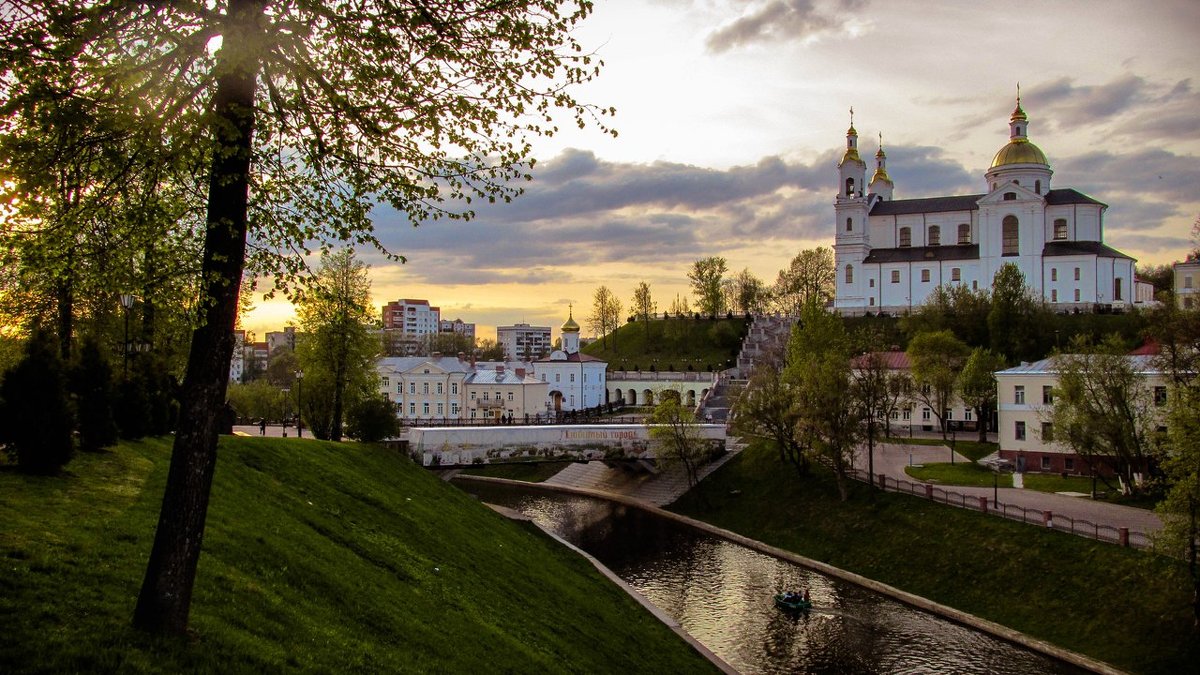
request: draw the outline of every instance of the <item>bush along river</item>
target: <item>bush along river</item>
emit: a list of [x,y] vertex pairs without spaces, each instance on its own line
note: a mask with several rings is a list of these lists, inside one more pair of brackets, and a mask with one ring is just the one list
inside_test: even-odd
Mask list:
[[[558,493],[530,487],[456,480],[456,484],[485,502],[513,508],[597,558],[659,608],[676,619],[688,633],[742,673],[840,673],[1070,674],[1089,672],[913,607],[888,597],[753,550],[637,508],[590,497]],[[808,612],[787,612],[774,607],[773,596],[783,591],[809,589],[814,607]]]

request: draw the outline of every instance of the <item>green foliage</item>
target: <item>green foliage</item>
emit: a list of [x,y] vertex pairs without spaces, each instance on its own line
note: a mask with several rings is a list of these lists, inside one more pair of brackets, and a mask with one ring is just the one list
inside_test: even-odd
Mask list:
[[645,421],[651,439],[655,445],[655,457],[662,465],[681,464],[685,470],[689,487],[694,487],[698,481],[698,469],[708,459],[709,445],[700,435],[697,421],[692,410],[681,404],[681,398],[678,392],[671,390],[660,392],[656,405]]
[[705,479],[706,497],[703,502],[687,494],[670,508],[735,532],[890,585],[1098,659],[1129,672],[1168,675],[1195,671],[1200,663],[1200,644],[1194,637],[1185,564],[1180,560],[1120,547],[899,494],[876,492],[873,500],[867,498],[868,485],[853,482],[851,500],[840,502],[834,477],[824,468],[815,468],[810,479],[780,470],[772,449],[755,444]]
[[400,425],[395,406],[392,402],[378,394],[371,396],[365,396],[350,407],[347,416],[347,435],[357,441],[371,443],[398,436],[400,432]]
[[112,406],[115,396],[112,368],[104,357],[97,342],[92,336],[82,342],[78,359],[70,373],[71,390],[74,395],[78,417],[80,448],[85,451],[97,451],[114,444],[119,436]]
[[230,383],[227,392],[227,400],[234,409],[238,417],[253,423],[261,419],[272,420],[280,420],[286,412],[285,394],[278,388],[263,380],[257,380],[249,383]]
[[717,256],[712,256],[696,260],[688,274],[692,289],[696,299],[696,310],[703,315],[713,317],[723,313],[724,307],[724,300],[722,290],[722,278],[728,267],[725,258]]
[[949,407],[959,387],[959,374],[968,358],[971,349],[948,330],[929,333],[920,333],[910,341],[907,351],[912,366],[913,396],[931,409],[937,419],[944,438],[946,433],[945,412]]
[[600,342],[594,342],[582,348],[583,353],[608,361],[610,370],[649,370],[654,363],[657,370],[667,370],[669,365],[680,371],[686,371],[689,365],[696,371],[720,370],[731,366],[740,348],[741,341],[748,329],[749,322],[742,318],[718,319],[669,318],[624,324],[614,332],[613,339],[607,348]]
[[923,304],[907,315],[900,319],[900,325],[905,334],[911,338],[920,333],[950,330],[962,341],[972,347],[987,347],[990,343],[988,317],[992,308],[992,299],[986,290],[975,291],[963,284],[937,286]]
[[593,310],[586,320],[588,328],[596,335],[600,336],[606,348],[608,344],[609,335],[621,325],[622,306],[618,297],[602,284],[593,293]]
[[1039,336],[1044,334],[1044,328],[1049,322],[1052,315],[1045,303],[1026,286],[1025,279],[1017,266],[1006,262],[997,272],[992,283],[991,306],[986,317],[991,351],[1004,356],[1009,363],[1035,360],[1043,351],[1039,346]]
[[994,373],[1005,367],[1003,358],[989,350],[977,347],[973,350],[958,376],[957,387],[961,400],[975,411],[975,419],[979,421],[979,442],[986,442],[986,433],[991,414],[997,403],[997,384]]
[[311,672],[449,673],[538,672],[708,673],[712,667],[582,558],[529,526],[507,520],[395,452],[363,444],[331,444],[310,440],[223,437],[188,639],[159,639],[128,625],[132,595],[139,585],[168,470],[169,439],[120,444],[107,454],[80,453],[60,478],[32,478],[0,470],[0,559],[5,561],[0,593],[0,672],[246,673]]
[[0,385],[0,400],[3,406],[0,412],[0,442],[5,443],[7,453],[15,456],[18,465],[23,471],[40,474],[55,474],[69,461],[74,451],[73,433],[75,422],[68,395],[66,370],[58,355],[57,345],[46,332],[37,329],[25,344],[23,358],[5,374]]
[[801,250],[790,262],[788,267],[780,271],[771,290],[772,299],[777,309],[788,315],[799,315],[802,309],[809,304],[826,305],[834,299],[836,284],[836,274],[833,250],[823,247]]

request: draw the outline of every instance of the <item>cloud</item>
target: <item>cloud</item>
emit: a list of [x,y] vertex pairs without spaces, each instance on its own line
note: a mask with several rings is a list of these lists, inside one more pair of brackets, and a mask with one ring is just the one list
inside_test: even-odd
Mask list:
[[721,53],[739,47],[760,43],[799,41],[814,39],[823,35],[845,31],[855,17],[855,12],[867,4],[867,0],[829,0],[825,2],[814,0],[771,0],[752,7],[749,12],[710,33],[705,41],[710,52]]
[[1195,112],[1200,106],[1200,93],[1193,89],[1190,78],[1171,82],[1158,82],[1133,74],[1123,74],[1104,84],[1090,85],[1076,84],[1073,78],[1065,77],[1033,86],[1025,92],[1025,101],[1034,102],[1037,119],[1046,119],[1049,129],[1073,129],[1094,126],[1104,129],[1103,139],[1129,139],[1144,142],[1156,140],[1200,140],[1200,116]]
[[[1096,195],[1114,194],[1119,195],[1152,196],[1162,202],[1187,203],[1196,201],[1196,186],[1200,184],[1200,164],[1195,156],[1177,155],[1161,148],[1148,148],[1120,155],[1104,149],[1058,160],[1054,165],[1056,175],[1062,175],[1083,190]],[[1108,202],[1109,198],[1097,196],[1102,201]]]

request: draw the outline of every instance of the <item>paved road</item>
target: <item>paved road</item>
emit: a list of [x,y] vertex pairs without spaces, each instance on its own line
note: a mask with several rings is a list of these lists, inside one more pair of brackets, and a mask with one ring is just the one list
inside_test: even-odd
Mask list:
[[[278,424],[271,424],[267,425],[265,434],[260,434],[260,425],[234,425],[233,430],[235,435],[252,436],[257,436],[264,435],[268,437],[287,437],[291,438],[296,436],[296,429],[294,425],[290,425],[285,428]],[[307,439],[312,437],[306,425],[302,437]]]
[[[1115,528],[1126,527],[1133,531],[1152,533],[1162,528],[1161,519],[1152,511],[1083,498],[1016,488],[999,488],[998,497],[1001,504],[1015,505],[1028,509],[1036,509]],[[950,449],[944,446],[913,445],[901,443],[886,443],[875,448],[875,473],[916,483],[922,482],[907,475],[904,470],[910,463],[919,464],[950,461]],[[993,497],[993,487],[942,486],[948,490],[971,496]],[[867,463],[865,448],[859,451],[854,465],[865,470]],[[956,453],[955,461],[971,462],[966,457]]]

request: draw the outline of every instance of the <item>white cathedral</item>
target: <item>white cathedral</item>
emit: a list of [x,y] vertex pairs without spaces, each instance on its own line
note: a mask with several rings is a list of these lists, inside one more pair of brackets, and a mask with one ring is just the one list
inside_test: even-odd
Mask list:
[[836,310],[846,315],[870,312],[900,313],[922,304],[938,285],[962,284],[989,290],[994,276],[1003,263],[1014,263],[1021,271],[1028,287],[1041,294],[1052,309],[1091,311],[1123,308],[1135,300],[1134,258],[1103,244],[1104,204],[1072,188],[1051,188],[1052,172],[1044,152],[1027,138],[1028,118],[1018,100],[1010,119],[1010,140],[998,151],[985,175],[986,194],[893,200],[894,184],[887,171],[882,142],[876,156],[876,168],[869,183],[865,182],[866,166],[858,152],[858,135],[851,121],[844,155],[839,164],[839,193],[835,203]]

